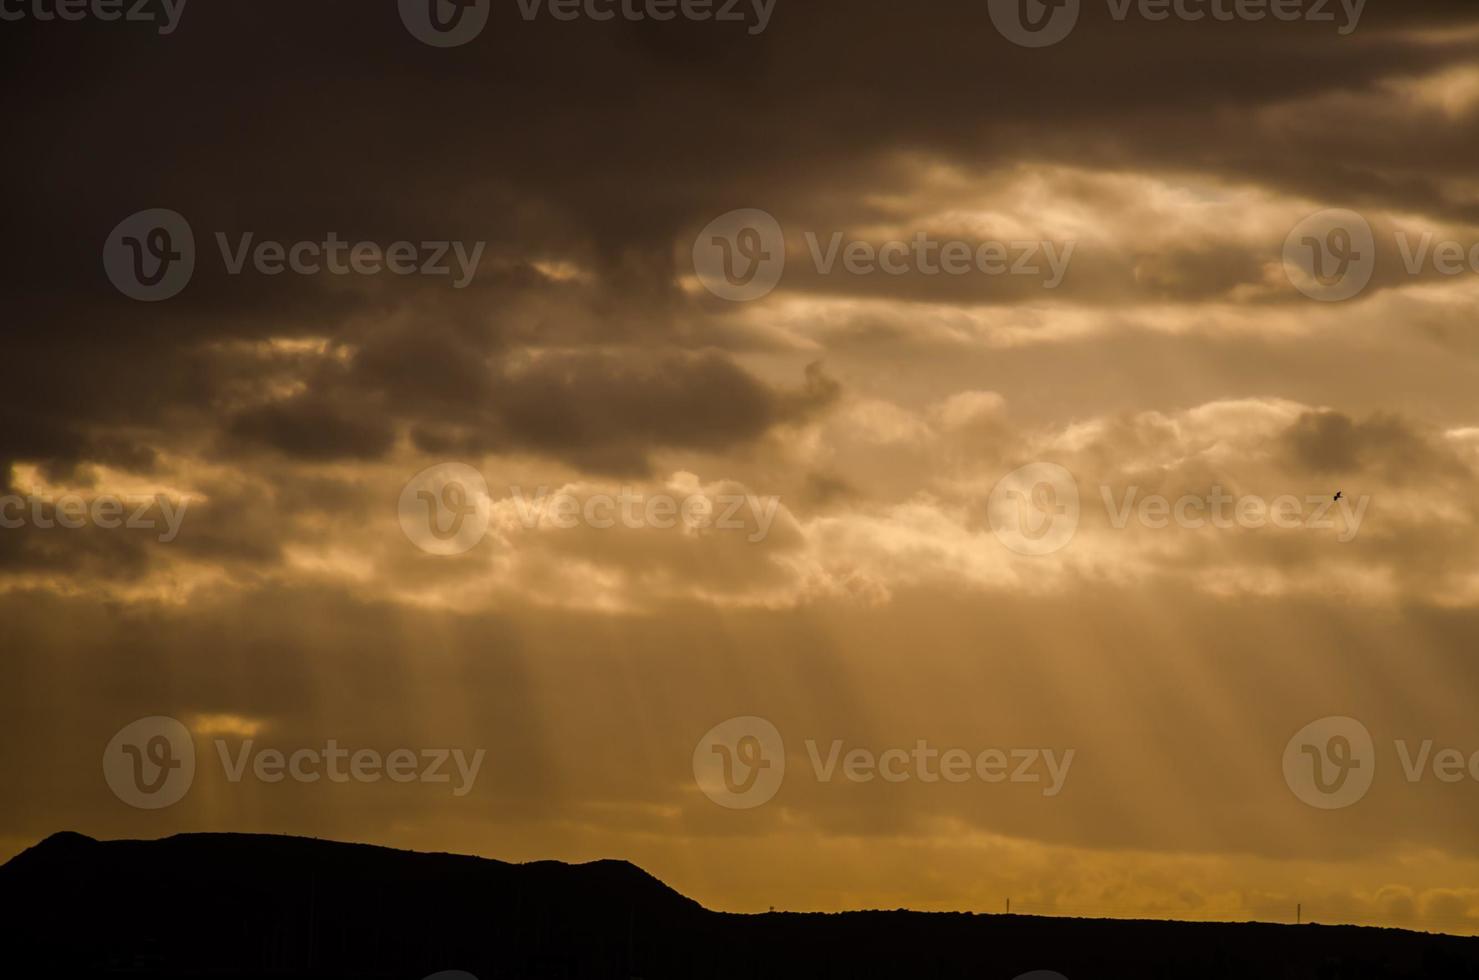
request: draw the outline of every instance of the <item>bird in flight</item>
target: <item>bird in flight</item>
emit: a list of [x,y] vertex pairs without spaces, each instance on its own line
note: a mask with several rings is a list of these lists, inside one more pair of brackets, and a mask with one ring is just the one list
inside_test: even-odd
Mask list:
[[1333,498],[1336,503],[1343,499],[1344,496],[1343,491],[1338,491]]

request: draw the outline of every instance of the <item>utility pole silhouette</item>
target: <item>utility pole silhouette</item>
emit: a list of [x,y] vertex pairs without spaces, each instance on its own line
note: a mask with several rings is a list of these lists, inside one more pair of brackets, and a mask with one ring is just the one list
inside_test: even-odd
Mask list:
[[1302,924],[1302,902],[1296,905],[1296,925]]

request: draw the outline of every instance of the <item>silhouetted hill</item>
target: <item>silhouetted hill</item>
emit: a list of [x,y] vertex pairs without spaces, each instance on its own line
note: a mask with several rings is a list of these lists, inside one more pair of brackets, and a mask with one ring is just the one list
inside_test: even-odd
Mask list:
[[1423,978],[1427,980],[1479,978],[1479,940],[1350,927],[1167,923],[899,912],[741,916],[709,912],[627,862],[510,864],[465,856],[415,853],[311,839],[237,834],[182,835],[157,841],[101,841],[67,832],[55,835],[0,866],[0,967],[9,976],[418,978],[456,968],[480,978],[779,978],[962,977],[1008,980],[1034,970],[1055,970],[1070,979],[1135,978],[1274,980],[1282,978]]

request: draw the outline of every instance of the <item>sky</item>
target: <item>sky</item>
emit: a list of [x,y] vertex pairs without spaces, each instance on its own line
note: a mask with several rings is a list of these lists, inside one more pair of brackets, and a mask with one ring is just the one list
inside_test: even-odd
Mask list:
[[1349,922],[1479,934],[1479,662],[1479,337],[1472,320],[1479,293],[1479,17],[1466,2],[1183,3],[788,0],[735,4],[354,2],[141,5],[150,20],[8,0],[3,8],[7,312],[0,372],[0,859],[63,829],[114,839],[212,830],[297,834],[514,860],[627,858],[710,908],[733,911],[905,908],[1291,921]]

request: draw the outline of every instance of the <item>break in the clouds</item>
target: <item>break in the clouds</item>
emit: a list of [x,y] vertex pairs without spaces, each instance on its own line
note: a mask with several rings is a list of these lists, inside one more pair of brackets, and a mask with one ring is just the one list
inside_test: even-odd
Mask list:
[[[302,832],[518,858],[628,857],[717,908],[998,907],[1003,894],[1044,910],[1265,918],[1297,902],[1335,919],[1475,931],[1473,782],[1403,781],[1395,755],[1362,805],[1331,815],[1302,805],[1278,773],[1287,738],[1321,716],[1359,716],[1379,741],[1479,749],[1463,700],[1475,627],[1479,411],[1473,398],[1478,251],[1479,24],[1466,3],[1368,4],[1348,34],[1317,23],[1121,22],[1093,3],[1063,42],[1036,51],[1007,42],[980,3],[777,2],[764,23],[558,20],[498,4],[478,36],[446,49],[417,41],[390,4],[260,2],[184,10],[170,32],[96,20],[5,23],[9,186],[0,394],[0,637],[14,678],[2,698],[10,798],[0,833],[10,851],[66,826],[104,836],[215,828]],[[463,745],[488,757],[466,800],[395,785],[319,788],[204,782],[177,807],[149,813],[122,806],[97,777],[97,752],[128,721],[159,713],[232,744]],[[788,781],[773,802],[741,818],[707,800],[693,781],[692,746],[725,718],[763,715],[786,735],[792,772],[807,772],[806,745],[1073,748],[1073,770],[1052,798],[1003,786]],[[130,215],[160,207],[179,213],[196,245],[191,276],[170,299],[143,303],[114,287],[104,245]],[[773,217],[785,273],[757,299],[716,297],[692,261],[701,230],[743,208]],[[1327,304],[1287,251],[1315,247],[1362,280],[1345,301]],[[1330,208],[1357,215],[1372,237],[1369,257],[1325,224],[1311,246],[1301,223]],[[295,243],[365,243],[342,270],[292,259]],[[417,476],[449,463],[478,474],[471,496]],[[454,275],[426,274],[438,242],[471,260]],[[1009,480],[1032,466],[1053,466],[1053,496]],[[270,250],[242,264],[216,247],[248,238]],[[143,237],[129,247],[162,255],[183,241]]]

